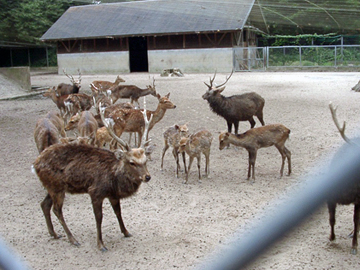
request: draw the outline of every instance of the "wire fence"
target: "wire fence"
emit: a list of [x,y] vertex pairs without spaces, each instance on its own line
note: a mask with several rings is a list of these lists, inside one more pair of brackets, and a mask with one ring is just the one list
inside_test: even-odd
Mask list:
[[312,67],[360,67],[360,45],[326,45],[322,46],[285,46],[263,47],[238,47],[234,48],[234,67],[236,71],[242,71],[263,70],[274,67],[290,68],[297,67],[311,68]]

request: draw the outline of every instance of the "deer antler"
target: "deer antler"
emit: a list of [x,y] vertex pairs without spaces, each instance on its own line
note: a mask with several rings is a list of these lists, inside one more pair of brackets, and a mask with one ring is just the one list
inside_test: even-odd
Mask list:
[[142,112],[144,117],[144,121],[145,123],[143,135],[141,143],[141,148],[145,149],[145,145],[149,143],[150,141],[149,139],[147,142],[147,138],[149,129],[149,125],[152,120],[153,116],[153,114],[152,113],[149,120],[147,119],[146,108],[146,99],[144,95],[144,108]]
[[70,80],[74,85],[75,83],[75,79],[73,78],[74,77],[66,73],[66,69],[64,68],[63,67],[63,72]]
[[114,131],[112,125],[108,120],[104,118],[104,110],[101,105],[101,101],[99,104],[100,111],[99,109],[99,113],[102,121],[104,125],[107,129],[109,133],[121,146],[125,151],[130,151],[130,148],[128,144],[117,136]]
[[211,76],[210,79],[210,85],[205,82],[203,83],[210,88],[212,88],[213,82],[216,76],[216,70],[215,70],[213,78],[211,80]]
[[234,71],[233,69],[231,73],[227,78],[226,76],[226,81],[222,84],[216,86],[216,88],[218,88],[226,84],[231,77]]
[[346,123],[344,120],[343,124],[342,128],[341,128],[339,123],[337,119],[336,112],[337,108],[338,107],[334,108],[332,102],[331,103],[330,101],[329,106],[332,116],[333,120],[337,128],[340,133],[341,137],[348,143],[350,144],[354,144],[345,134]]

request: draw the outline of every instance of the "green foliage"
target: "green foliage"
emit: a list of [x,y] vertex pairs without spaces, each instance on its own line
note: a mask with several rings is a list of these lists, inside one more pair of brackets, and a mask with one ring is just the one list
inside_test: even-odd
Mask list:
[[0,32],[2,36],[1,39],[5,41],[32,43],[40,43],[39,39],[64,12],[71,6],[77,5],[73,1],[63,0],[54,0],[50,1],[46,0],[13,0],[15,1],[0,0]]

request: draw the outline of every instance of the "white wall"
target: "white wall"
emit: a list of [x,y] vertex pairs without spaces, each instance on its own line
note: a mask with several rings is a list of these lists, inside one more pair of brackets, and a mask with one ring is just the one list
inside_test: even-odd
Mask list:
[[197,49],[175,50],[162,50],[150,51],[148,52],[149,70],[150,73],[155,73],[160,72],[164,69],[175,68],[179,68],[182,72],[189,73],[213,72],[216,70],[219,72],[228,72],[232,70],[233,62],[233,48],[215,48],[213,49]]
[[[182,72],[189,73],[213,72],[217,69],[217,72],[228,72],[232,70],[233,64],[233,48],[216,48],[214,49],[197,49],[175,50],[160,50],[148,51],[149,73],[159,73],[164,69],[175,68],[179,68]],[[58,71],[61,75],[64,67],[69,74],[76,74],[79,67],[82,74],[110,74],[129,73],[130,69],[128,52],[100,52],[98,53],[85,53],[63,54],[58,54]]]
[[111,74],[128,73],[130,72],[129,65],[129,54],[126,50],[126,52],[110,52],[88,53],[61,54],[57,54],[58,68],[58,73],[61,74],[64,67],[68,74],[76,74],[79,67],[82,74]]

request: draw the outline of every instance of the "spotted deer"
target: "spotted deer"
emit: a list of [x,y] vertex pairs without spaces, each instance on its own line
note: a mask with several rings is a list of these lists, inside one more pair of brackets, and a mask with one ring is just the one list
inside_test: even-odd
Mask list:
[[66,131],[72,130],[76,128],[77,128],[81,137],[87,137],[89,138],[89,142],[92,146],[96,144],[96,134],[98,127],[97,121],[93,115],[90,111],[83,111],[83,112],[75,114],[76,115],[72,116],[65,128]]
[[[164,157],[166,152],[171,145],[172,148],[172,153],[175,159],[176,163],[176,177],[178,177],[180,167],[179,160],[179,155],[180,139],[183,137],[188,137],[189,134],[187,124],[179,125],[176,124],[172,126],[168,128],[167,128],[163,134],[164,143],[164,147],[162,151],[161,168],[162,171],[163,169],[163,165]],[[182,152],[182,156],[183,160],[185,173],[187,173],[185,154],[185,152]]]
[[186,172],[186,177],[184,183],[186,184],[188,181],[189,174],[192,163],[195,157],[197,159],[198,175],[199,182],[201,182],[200,164],[201,158],[202,153],[205,157],[205,172],[206,178],[209,174],[210,170],[210,155],[211,145],[213,137],[211,133],[207,129],[202,129],[192,134],[188,137],[181,137],[179,144],[179,153],[186,153],[189,157],[189,163],[188,168]]
[[118,86],[120,82],[125,82],[125,80],[123,79],[118,75],[115,80],[114,82],[100,80],[96,80],[91,83],[91,84],[102,92],[103,92],[109,89],[109,88]]
[[[114,120],[114,131],[119,138],[124,132],[137,132],[139,139],[138,145],[142,144],[141,143],[141,139],[143,134],[144,126],[144,119],[142,116],[143,110],[133,109],[120,109],[112,112],[107,116]],[[168,109],[175,109],[176,105],[173,104],[169,98],[170,94],[170,93],[162,97],[157,93],[158,103],[157,107],[155,111],[146,111],[148,118],[152,115],[153,117],[151,123],[150,121],[148,132],[153,128],[155,124],[159,122],[164,116]]]

